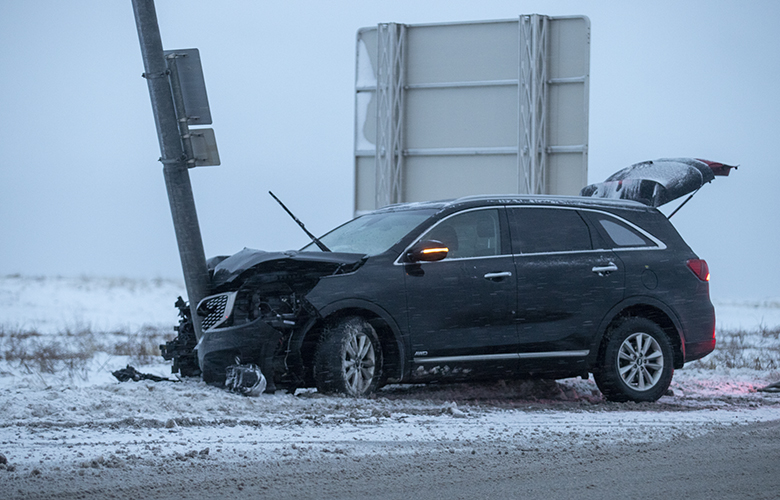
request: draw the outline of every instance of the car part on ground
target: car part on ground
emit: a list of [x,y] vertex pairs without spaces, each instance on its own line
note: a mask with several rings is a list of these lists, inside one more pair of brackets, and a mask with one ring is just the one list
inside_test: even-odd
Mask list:
[[762,388],[757,389],[758,391],[765,392],[776,393],[780,393],[780,381],[779,381]]
[[267,383],[266,379],[258,366],[254,364],[240,364],[240,360],[237,359],[235,365],[228,366],[226,370],[226,375],[225,386],[228,390],[247,396],[257,396],[266,391]]
[[364,397],[386,383],[407,382],[415,383],[527,377],[554,379],[595,374],[606,397],[616,400],[652,401],[665,394],[674,370],[714,350],[715,316],[709,297],[709,266],[690,249],[664,215],[654,208],[631,201],[577,197],[506,195],[395,205],[359,216],[318,239],[332,252],[322,252],[314,242],[297,252],[267,252],[245,249],[232,256],[211,258],[212,292],[196,308],[204,324],[204,333],[195,349],[204,381],[224,386],[227,368],[239,362],[257,365],[269,384],[266,390],[308,388]]
[[198,362],[195,350],[197,341],[191,316],[191,312],[188,304],[179,296],[174,306],[179,310],[179,324],[173,328],[179,334],[172,340],[159,346],[163,360],[173,360],[172,373],[179,372],[182,376],[193,377],[202,375]]
[[139,372],[131,365],[127,365],[125,368],[111,372],[113,373],[111,374],[121,382],[133,381],[150,380],[156,382],[161,382],[165,381],[174,382],[179,382],[179,380],[173,380],[155,375]]

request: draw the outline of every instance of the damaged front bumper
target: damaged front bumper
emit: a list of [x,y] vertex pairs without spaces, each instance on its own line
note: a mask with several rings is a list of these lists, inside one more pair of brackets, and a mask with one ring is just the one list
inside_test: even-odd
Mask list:
[[239,364],[253,363],[258,365],[268,381],[267,391],[274,390],[273,356],[282,339],[282,332],[271,326],[261,318],[236,325],[227,325],[235,298],[235,291],[204,298],[198,306],[198,314],[203,317],[204,333],[195,347],[204,382],[215,384],[224,385],[228,366]]
[[[227,367],[238,365],[258,365],[268,382],[267,393],[275,390],[275,381],[290,387],[307,383],[307,373],[301,360],[301,346],[304,330],[311,327],[320,312],[305,298],[322,277],[353,272],[365,262],[367,256],[360,254],[314,252],[264,252],[257,250],[245,249],[229,257],[217,257],[209,260],[209,270],[212,275],[212,290],[220,292],[200,300],[196,312],[203,331],[196,343],[192,319],[188,315],[183,300],[177,303],[180,313],[179,337],[161,347],[164,358],[174,360],[173,372],[180,369],[190,375],[200,374],[208,384],[225,384]],[[294,336],[298,347],[289,344]]]

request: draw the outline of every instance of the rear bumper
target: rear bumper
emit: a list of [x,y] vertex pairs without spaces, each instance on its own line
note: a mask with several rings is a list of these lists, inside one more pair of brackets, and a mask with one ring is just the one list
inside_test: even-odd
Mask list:
[[684,362],[689,362],[703,357],[710,353],[714,350],[716,343],[715,332],[716,320],[714,308],[708,297],[706,301],[693,302],[698,306],[695,308],[688,308],[682,317],[682,321],[684,345]]
[[685,362],[689,362],[706,356],[714,350],[716,343],[716,339],[713,337],[712,339],[704,342],[688,343],[685,344]]

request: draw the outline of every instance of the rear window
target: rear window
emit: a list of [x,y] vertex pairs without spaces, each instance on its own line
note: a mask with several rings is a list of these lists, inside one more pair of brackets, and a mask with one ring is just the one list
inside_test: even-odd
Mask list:
[[553,208],[514,208],[509,210],[512,245],[514,253],[566,252],[591,250],[592,246],[589,228],[576,210]]

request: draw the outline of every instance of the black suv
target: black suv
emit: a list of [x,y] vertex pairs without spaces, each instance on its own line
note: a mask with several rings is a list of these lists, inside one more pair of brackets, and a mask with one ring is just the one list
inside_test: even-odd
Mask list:
[[600,390],[611,401],[654,401],[666,393],[675,369],[714,350],[715,314],[709,298],[708,265],[691,250],[660,211],[637,202],[590,198],[510,195],[469,197],[446,201],[394,205],[359,216],[298,251],[272,253],[246,249],[232,256],[209,260],[214,294],[198,304],[204,330],[197,346],[198,366],[207,382],[224,384],[226,367],[237,364],[257,364],[268,379],[268,390],[315,386],[322,392],[364,396],[386,383],[533,377],[555,379],[593,374]]

